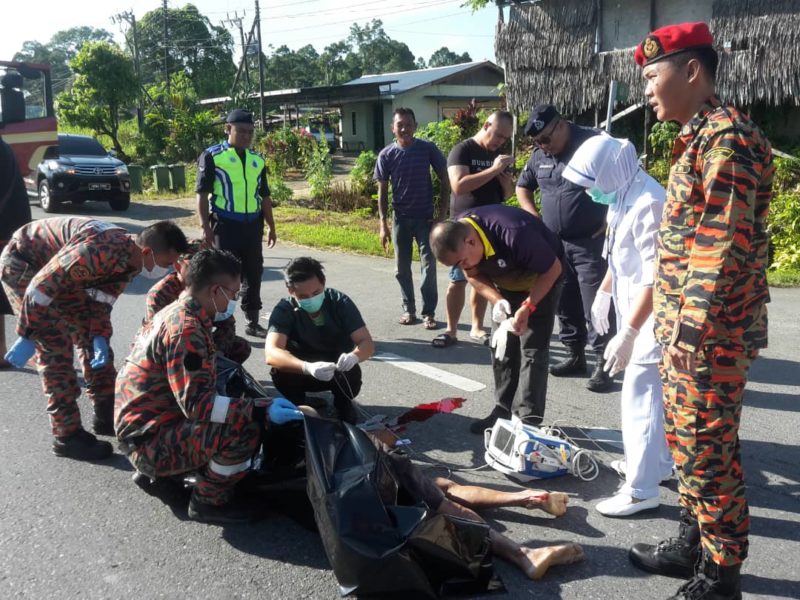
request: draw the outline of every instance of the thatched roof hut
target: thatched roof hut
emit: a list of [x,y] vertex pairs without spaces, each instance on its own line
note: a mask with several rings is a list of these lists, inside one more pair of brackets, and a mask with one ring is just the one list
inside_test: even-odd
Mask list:
[[[641,101],[644,87],[640,71],[633,61],[633,46],[652,29],[670,23],[692,20],[707,20],[717,43],[720,59],[717,89],[722,98],[743,106],[763,102],[769,105],[800,104],[800,0],[705,0],[688,3],[683,1],[655,0],[543,0],[533,3],[511,5],[507,20],[499,19],[495,47],[497,59],[506,69],[507,96],[510,108],[519,112],[541,102],[552,103],[566,113],[575,114],[606,105],[609,81],[617,80],[629,89],[628,104]],[[601,39],[610,27],[627,28],[626,47],[612,48]]]

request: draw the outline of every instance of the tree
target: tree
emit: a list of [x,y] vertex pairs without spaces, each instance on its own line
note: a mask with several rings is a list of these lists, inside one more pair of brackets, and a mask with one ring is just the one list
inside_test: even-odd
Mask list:
[[359,75],[415,70],[416,68],[415,57],[406,44],[390,38],[384,31],[382,21],[378,19],[374,19],[362,27],[355,23],[350,27],[350,34],[347,40],[356,51],[347,58],[359,68]]
[[467,51],[459,55],[445,47],[441,47],[432,54],[428,62],[428,67],[439,67],[460,64],[473,61]]
[[319,83],[321,76],[319,61],[320,57],[312,45],[307,45],[296,51],[292,51],[285,44],[273,52],[266,60],[264,68],[265,72],[265,89],[283,89],[289,87],[310,87]]
[[[191,4],[186,4],[182,9],[167,9],[167,28],[168,36],[166,44],[168,70],[170,74],[184,72],[188,74],[197,93],[200,98],[223,96],[229,94],[236,70],[233,60],[233,37],[223,26],[215,26]],[[139,49],[142,79],[146,85],[164,81],[164,14],[162,9],[156,9],[145,14],[139,21]]]
[[73,74],[68,64],[86,42],[91,41],[100,41],[113,42],[113,37],[107,30],[84,26],[79,26],[55,33],[47,44],[36,41],[24,41],[21,50],[14,55],[13,60],[24,62],[50,64],[53,93],[57,94],[70,86]]
[[74,58],[70,61],[69,66],[75,74],[75,80],[70,90],[61,93],[58,97],[58,110],[60,118],[74,125],[91,128],[97,135],[105,134],[109,136],[118,154],[124,155],[118,136],[120,121],[124,109],[135,103],[138,88],[132,60],[117,47],[107,42],[88,42],[83,44]]
[[357,78],[361,73],[355,66],[355,60],[348,61],[348,56],[353,54],[352,46],[346,41],[342,40],[326,47],[319,58],[319,68],[321,75],[321,79],[318,84],[330,86],[341,84],[347,81]]

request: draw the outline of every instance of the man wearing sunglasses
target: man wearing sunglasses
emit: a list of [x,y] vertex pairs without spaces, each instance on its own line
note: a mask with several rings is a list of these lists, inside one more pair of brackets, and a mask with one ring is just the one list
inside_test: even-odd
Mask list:
[[589,138],[602,132],[598,129],[580,126],[563,119],[553,105],[539,105],[532,109],[524,133],[532,138],[534,149],[516,185],[516,194],[522,208],[539,217],[534,201],[534,192],[538,189],[541,193],[541,216],[546,226],[561,238],[565,252],[564,287],[559,301],[560,340],[569,350],[568,356],[562,361],[552,366],[550,372],[555,376],[586,375],[585,348],[587,341],[596,355],[595,368],[587,384],[588,389],[595,392],[609,391],[613,382],[603,369],[605,344],[615,332],[612,324],[611,331],[601,337],[591,326],[591,307],[606,270],[606,262],[602,255],[606,222],[607,207],[593,202],[584,189],[562,178],[562,172],[578,147]]

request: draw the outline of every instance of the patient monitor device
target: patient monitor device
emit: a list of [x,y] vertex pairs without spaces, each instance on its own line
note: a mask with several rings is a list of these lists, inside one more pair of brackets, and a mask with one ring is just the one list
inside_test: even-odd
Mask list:
[[599,473],[598,464],[590,452],[575,445],[564,432],[555,427],[545,428],[526,424],[514,415],[511,420],[497,419],[493,427],[484,431],[485,459],[489,466],[522,482],[555,477],[570,473],[583,480],[590,481],[596,478]]

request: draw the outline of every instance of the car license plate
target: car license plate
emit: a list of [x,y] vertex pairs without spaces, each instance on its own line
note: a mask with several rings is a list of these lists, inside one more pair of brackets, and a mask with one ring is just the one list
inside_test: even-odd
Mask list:
[[109,183],[92,183],[88,184],[88,186],[89,191],[100,190],[110,190],[111,188],[111,184]]

